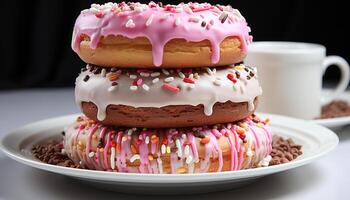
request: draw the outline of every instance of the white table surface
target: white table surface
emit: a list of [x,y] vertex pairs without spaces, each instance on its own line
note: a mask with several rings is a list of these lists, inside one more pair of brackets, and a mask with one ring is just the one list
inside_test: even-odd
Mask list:
[[[32,168],[16,162],[6,157],[0,151],[0,199],[36,199],[82,199],[86,200],[93,199],[155,199],[189,199],[194,200],[199,199],[203,200],[208,199],[308,199],[349,199],[350,189],[350,126],[338,131],[340,143],[336,149],[326,156],[317,161],[303,167],[262,178],[247,186],[229,191],[215,193],[186,196],[140,196],[116,193],[97,189],[70,178]],[[10,130],[34,121],[66,114],[77,113],[78,110],[74,102],[74,94],[72,89],[46,89],[44,90],[4,91],[0,92],[0,137],[5,134]]]

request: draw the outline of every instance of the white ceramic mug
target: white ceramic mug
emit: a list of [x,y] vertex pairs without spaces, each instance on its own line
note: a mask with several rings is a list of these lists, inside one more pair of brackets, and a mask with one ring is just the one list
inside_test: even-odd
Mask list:
[[[322,104],[333,100],[346,90],[349,80],[349,65],[344,59],[338,56],[330,56],[326,57],[326,49],[323,45],[305,43],[289,42],[254,42],[249,47],[248,55],[245,61],[246,65],[254,66],[258,68],[259,80],[262,86],[263,94],[259,102],[258,111],[286,115],[299,118],[310,119],[320,116]],[[334,65],[338,66],[341,72],[341,77],[339,82],[335,89],[328,96],[322,96],[322,77],[326,70],[330,65]]]

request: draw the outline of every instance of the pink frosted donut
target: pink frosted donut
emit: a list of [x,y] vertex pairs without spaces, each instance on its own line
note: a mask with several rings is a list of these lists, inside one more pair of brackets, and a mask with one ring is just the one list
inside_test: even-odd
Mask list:
[[132,173],[176,174],[187,173],[199,173],[210,172],[231,171],[251,168],[261,166],[268,166],[271,159],[272,142],[271,131],[267,120],[261,120],[255,116],[249,117],[237,123],[229,123],[209,126],[182,128],[160,129],[125,128],[105,126],[95,122],[85,117],[79,117],[76,122],[66,129],[63,142],[65,151],[70,158],[76,163],[89,169],[108,171]]
[[230,6],[213,5],[206,3],[183,3],[176,5],[162,5],[151,2],[147,4],[121,2],[123,3],[107,3],[102,5],[92,4],[90,9],[83,10],[77,19],[74,28],[72,42],[72,49],[87,63],[108,67],[138,67],[147,68],[158,66],[174,68],[213,66],[233,64],[241,62],[247,53],[247,45],[253,40],[249,33],[250,29],[241,13]]

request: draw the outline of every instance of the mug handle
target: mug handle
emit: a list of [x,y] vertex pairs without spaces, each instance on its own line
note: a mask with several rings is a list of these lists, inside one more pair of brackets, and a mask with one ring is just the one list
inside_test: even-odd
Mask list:
[[321,98],[321,103],[326,104],[330,102],[336,98],[342,93],[345,91],[348,85],[350,78],[350,74],[349,65],[346,60],[339,56],[327,56],[324,61],[323,64],[323,74],[325,74],[327,68],[332,65],[336,65],[340,70],[341,71],[341,75],[340,80],[336,87],[332,92]]

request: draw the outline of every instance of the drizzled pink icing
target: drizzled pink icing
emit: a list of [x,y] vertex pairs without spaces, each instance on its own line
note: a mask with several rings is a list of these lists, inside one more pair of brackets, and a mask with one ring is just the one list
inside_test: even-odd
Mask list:
[[152,45],[153,62],[156,67],[162,64],[164,46],[169,41],[176,38],[181,38],[193,42],[197,42],[205,40],[209,40],[212,47],[212,63],[217,63],[220,59],[220,43],[226,38],[232,36],[238,37],[241,42],[241,50],[246,53],[247,46],[252,40],[252,36],[249,35],[250,28],[247,26],[247,22],[238,10],[234,9],[230,6],[223,6],[219,5],[213,6],[207,3],[182,3],[178,5],[169,5],[162,7],[152,2],[148,4],[132,3],[128,4],[124,3],[108,3],[103,5],[93,4],[90,9],[82,11],[76,21],[74,28],[72,42],[72,47],[75,52],[79,52],[80,48],[81,36],[86,35],[90,37],[90,47],[96,49],[101,38],[111,35],[120,35],[132,39],[138,37],[146,37]]
[[[66,133],[63,142],[66,153],[71,157],[74,162],[79,163],[87,168],[108,171],[135,173],[164,173],[163,170],[162,160],[163,156],[170,156],[171,173],[183,173],[181,170],[185,168],[187,173],[198,173],[207,172],[210,166],[212,159],[217,159],[218,163],[217,171],[222,171],[224,160],[224,155],[231,155],[230,164],[230,168],[224,170],[238,170],[250,168],[258,165],[265,158],[269,155],[272,149],[272,143],[271,130],[265,121],[254,122],[250,116],[236,125],[228,124],[206,127],[198,127],[182,129],[163,129],[135,130],[131,129],[107,128],[102,125],[95,124],[88,126],[77,126],[76,123],[66,129]],[[141,164],[137,167],[129,167],[126,162],[134,163],[137,159]],[[209,137],[209,142],[202,144],[201,141],[203,137]],[[122,149],[116,150],[115,157],[112,157],[112,148],[118,149],[118,145]],[[238,128],[245,130],[244,137],[237,132]],[[229,149],[224,152],[222,148],[225,143],[229,145]],[[161,145],[165,145],[170,151],[161,151]],[[137,152],[131,151],[131,145],[137,146]],[[205,150],[199,161],[199,149]],[[160,140],[152,141],[150,137],[157,137]],[[90,159],[88,155],[92,152],[95,154]],[[90,162],[94,159],[103,161],[101,162]],[[200,161],[201,166],[194,167]],[[97,148],[98,143],[103,147]],[[77,123],[85,123],[84,120]],[[115,160],[115,166],[111,161]],[[88,144],[88,148],[83,146]],[[165,144],[162,140],[166,140]]]

